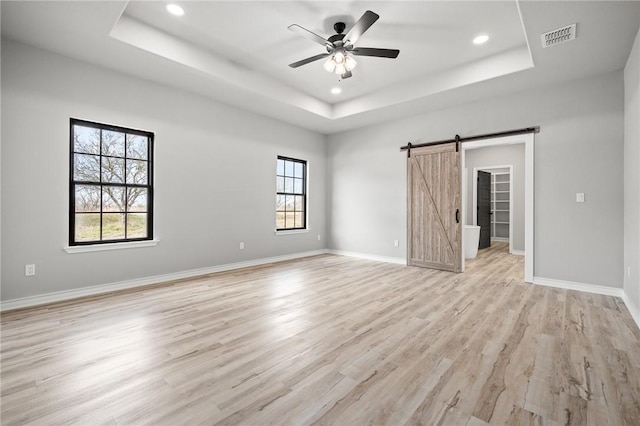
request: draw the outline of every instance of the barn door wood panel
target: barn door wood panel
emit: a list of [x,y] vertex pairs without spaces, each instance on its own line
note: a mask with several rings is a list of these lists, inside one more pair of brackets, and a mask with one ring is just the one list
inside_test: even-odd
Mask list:
[[459,154],[456,150],[456,143],[411,149],[407,164],[408,178],[408,265],[458,272],[461,271],[460,167]]

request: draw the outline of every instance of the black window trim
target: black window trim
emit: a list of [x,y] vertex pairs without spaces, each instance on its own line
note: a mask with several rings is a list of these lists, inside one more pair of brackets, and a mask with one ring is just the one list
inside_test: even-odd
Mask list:
[[[307,196],[308,174],[308,161],[285,156],[277,155],[277,160],[289,161],[302,164],[303,166],[303,190],[302,194],[292,192],[290,193],[282,191],[282,192],[276,190],[276,196],[281,195],[303,195],[303,204],[304,208],[303,215],[303,227],[278,228],[276,224],[276,233],[285,233],[289,231],[299,231],[308,230],[308,213]],[[278,175],[276,171],[276,178],[279,176],[287,176],[285,175]]]
[[[70,144],[69,155],[69,247],[104,245],[134,242],[141,242],[153,240],[154,220],[154,140],[155,134],[152,132],[109,124],[70,117],[69,134]],[[147,236],[139,238],[130,238],[106,240],[75,241],[75,184],[89,184],[105,186],[143,187],[147,189]],[[95,182],[83,181],[75,181],[74,178],[75,153],[74,148],[74,125],[96,128],[102,130],[106,130],[147,137],[149,138],[147,157],[147,185],[122,183]],[[101,152],[100,157],[113,157],[111,156],[103,155]],[[125,153],[126,151],[126,137],[125,139]],[[125,236],[126,234],[126,221],[125,223]],[[101,211],[101,222],[102,220],[102,209]]]

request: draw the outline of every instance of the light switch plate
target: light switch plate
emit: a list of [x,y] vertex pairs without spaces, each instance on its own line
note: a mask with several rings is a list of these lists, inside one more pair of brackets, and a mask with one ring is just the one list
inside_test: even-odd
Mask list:
[[583,193],[576,193],[576,202],[585,202],[585,194]]

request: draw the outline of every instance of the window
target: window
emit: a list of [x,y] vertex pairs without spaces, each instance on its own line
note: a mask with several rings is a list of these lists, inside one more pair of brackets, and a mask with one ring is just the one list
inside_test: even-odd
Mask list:
[[152,240],[153,220],[153,133],[79,120],[71,118],[70,123],[70,210],[69,245],[96,244],[148,240]]
[[277,161],[277,175],[276,230],[291,230],[306,229],[307,216],[306,215],[306,161],[278,156]]

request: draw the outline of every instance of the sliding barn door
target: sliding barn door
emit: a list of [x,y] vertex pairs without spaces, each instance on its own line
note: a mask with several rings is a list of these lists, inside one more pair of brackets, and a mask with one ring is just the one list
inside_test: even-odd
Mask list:
[[460,166],[459,157],[455,143],[440,145],[410,149],[407,166],[408,174],[408,265],[460,272],[461,268]]

